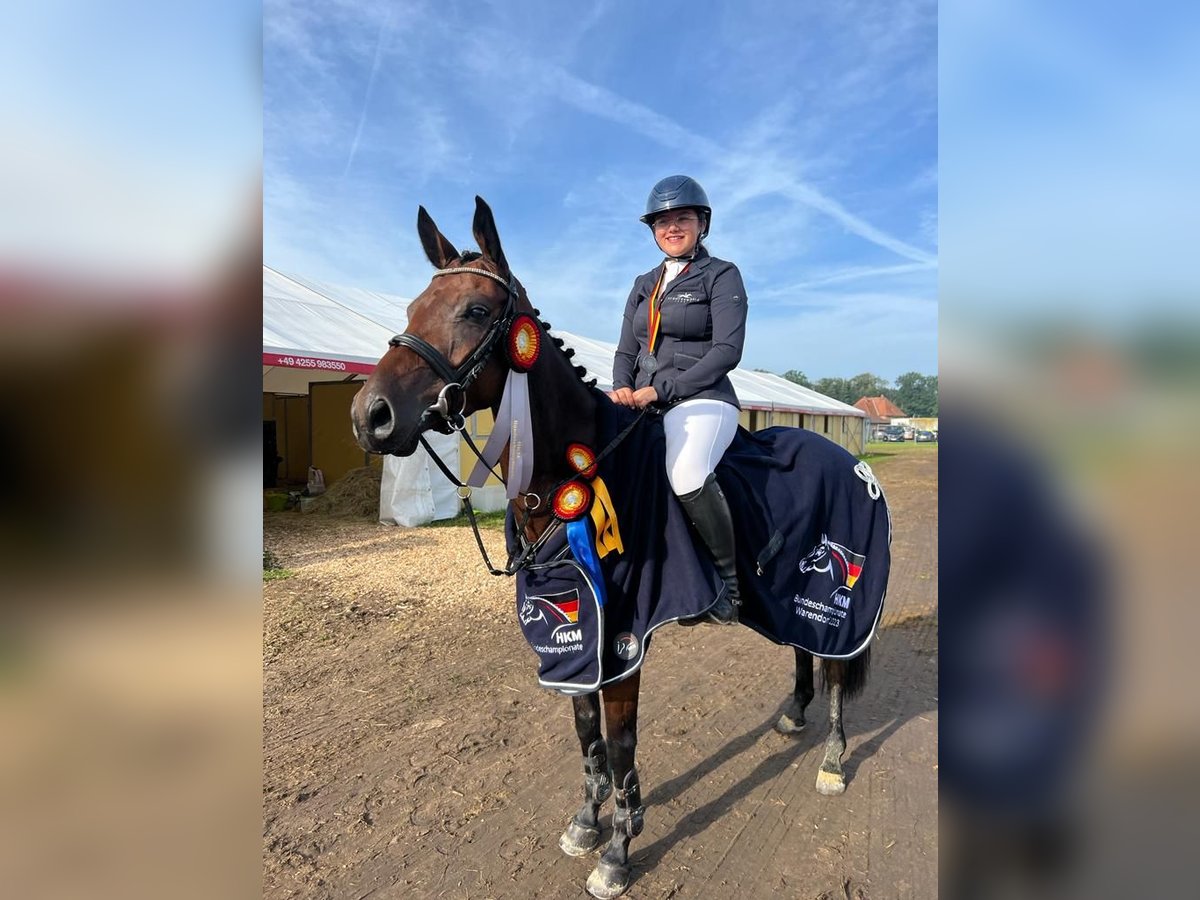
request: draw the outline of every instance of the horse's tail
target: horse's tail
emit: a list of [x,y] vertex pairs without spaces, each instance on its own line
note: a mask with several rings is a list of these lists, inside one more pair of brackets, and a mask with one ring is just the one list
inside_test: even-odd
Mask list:
[[850,660],[821,659],[820,672],[821,676],[820,681],[822,689],[827,692],[831,684],[837,683],[841,684],[843,701],[850,699],[860,694],[867,682],[870,667],[871,649],[869,645],[862,653]]

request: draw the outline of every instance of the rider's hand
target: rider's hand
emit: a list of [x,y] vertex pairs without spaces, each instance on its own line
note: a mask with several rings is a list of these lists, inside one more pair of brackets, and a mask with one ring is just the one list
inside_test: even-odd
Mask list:
[[619,405],[633,407],[635,394],[629,387],[622,387],[608,393],[609,398]]
[[647,386],[632,393],[632,403],[630,404],[639,409],[644,408],[658,401],[659,397],[656,389],[652,386]]

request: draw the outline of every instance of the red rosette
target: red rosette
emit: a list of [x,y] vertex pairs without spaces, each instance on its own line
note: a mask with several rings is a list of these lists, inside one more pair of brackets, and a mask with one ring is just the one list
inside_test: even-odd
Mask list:
[[568,445],[566,454],[568,462],[572,469],[585,478],[589,480],[593,479],[597,473],[596,453],[589,447],[580,443],[573,442]]
[[552,500],[552,509],[555,516],[564,521],[573,521],[580,518],[589,512],[593,498],[592,488],[585,481],[573,480],[561,486],[555,493]]
[[510,364],[515,371],[524,373],[529,371],[535,363],[540,353],[542,336],[536,320],[529,314],[520,314],[514,319],[507,337],[507,351]]

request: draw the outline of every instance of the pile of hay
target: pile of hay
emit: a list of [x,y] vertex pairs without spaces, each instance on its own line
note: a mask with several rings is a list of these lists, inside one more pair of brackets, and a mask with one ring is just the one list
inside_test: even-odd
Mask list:
[[378,518],[381,486],[381,469],[371,466],[352,469],[329,487],[325,493],[315,498],[307,508],[306,512],[346,518]]

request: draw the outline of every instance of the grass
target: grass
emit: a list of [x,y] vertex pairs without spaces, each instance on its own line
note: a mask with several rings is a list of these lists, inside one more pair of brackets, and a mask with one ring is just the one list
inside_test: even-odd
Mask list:
[[858,456],[859,460],[868,462],[900,455],[908,455],[932,452],[936,454],[938,446],[938,442],[930,442],[916,443],[915,441],[895,442],[886,443],[877,441],[870,441],[867,446],[867,450],[865,454]]
[[[503,510],[492,512],[475,512],[476,521],[482,530],[503,530],[506,512]],[[457,527],[462,526],[469,527],[470,523],[465,513],[461,513],[453,518],[432,521],[425,526],[434,528],[443,527]]]
[[295,574],[294,571],[279,566],[273,552],[269,550],[264,549],[263,554],[263,579],[264,583],[285,579],[291,577]]

